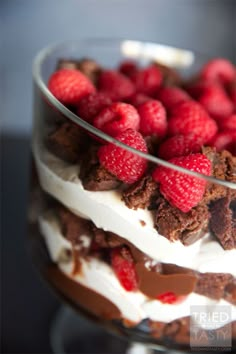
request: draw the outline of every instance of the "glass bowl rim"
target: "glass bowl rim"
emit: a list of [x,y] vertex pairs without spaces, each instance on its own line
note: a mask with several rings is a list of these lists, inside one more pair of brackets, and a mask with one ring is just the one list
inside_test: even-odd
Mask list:
[[[229,188],[236,189],[236,183],[223,180],[196,172],[179,166],[150,154],[142,152],[127,145],[96,128],[71,111],[60,102],[55,97],[49,90],[45,82],[42,77],[41,73],[42,63],[56,51],[69,46],[90,45],[96,44],[97,45],[107,45],[116,43],[117,45],[122,43],[122,41],[132,41],[132,39],[112,38],[87,38],[78,40],[58,42],[51,44],[41,49],[36,55],[33,61],[33,81],[51,104],[70,120],[87,131],[104,140],[141,157],[156,164],[156,166],[163,166],[179,172],[181,172],[190,176],[200,178],[212,183],[222,185]],[[153,42],[149,42],[142,40],[134,40],[142,44],[162,45],[168,48],[179,49],[172,46],[162,44]],[[199,54],[201,53],[194,52],[194,54]]]

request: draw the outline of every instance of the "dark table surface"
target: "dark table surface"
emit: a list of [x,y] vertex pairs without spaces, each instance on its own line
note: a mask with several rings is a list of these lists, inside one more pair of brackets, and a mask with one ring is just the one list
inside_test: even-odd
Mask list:
[[4,135],[1,140],[1,237],[2,245],[1,250],[2,254],[1,261],[2,282],[1,290],[2,300],[1,304],[2,342],[2,353],[49,353],[51,352],[48,334],[51,322],[55,313],[59,306],[59,302],[56,298],[41,280],[37,272],[34,268],[29,254],[27,248],[27,226],[26,217],[28,196],[30,153],[30,141],[28,137],[24,136],[8,136]]
[[[1,189],[1,224],[1,289],[1,353],[52,353],[52,347],[50,341],[50,332],[53,324],[59,334],[59,342],[68,343],[66,352],[73,353],[93,354],[98,353],[102,354],[111,353],[117,354],[124,353],[127,343],[120,339],[110,335],[101,328],[77,315],[68,309],[64,311],[66,316],[57,321],[55,327],[55,320],[62,306],[58,298],[47,286],[40,277],[38,271],[34,268],[27,244],[27,214],[30,174],[30,137],[24,136],[2,135],[1,140],[1,167],[0,171]],[[61,350],[54,350],[54,352],[62,354]],[[77,338],[77,342],[73,343],[74,338]],[[73,322],[72,328],[70,329],[71,322]]]

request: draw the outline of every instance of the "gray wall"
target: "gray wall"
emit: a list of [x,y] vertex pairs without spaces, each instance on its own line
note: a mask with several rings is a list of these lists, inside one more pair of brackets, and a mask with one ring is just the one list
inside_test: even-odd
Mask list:
[[85,0],[0,0],[0,11],[2,18],[1,28],[2,42],[1,57],[2,79],[0,79],[2,104],[1,115],[1,123],[3,132],[20,134],[30,132],[31,124],[32,91],[31,80],[31,67],[33,58],[37,51],[49,43],[86,37],[124,37],[138,39],[144,39],[184,47],[219,56],[225,56],[231,59],[235,59],[236,32],[235,21],[236,0]]

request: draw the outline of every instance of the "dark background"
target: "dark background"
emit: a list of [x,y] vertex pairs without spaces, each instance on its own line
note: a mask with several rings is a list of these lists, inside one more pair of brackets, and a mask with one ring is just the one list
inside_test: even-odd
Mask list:
[[30,155],[30,143],[32,100],[31,68],[33,58],[39,49],[52,42],[89,37],[123,37],[135,39],[144,39],[196,50],[208,54],[226,57],[236,62],[236,0],[230,0],[123,0],[6,0],[0,2],[1,27],[0,82],[1,156],[1,248],[1,353],[49,353],[50,349],[48,333],[51,321],[60,303],[40,279],[33,267],[27,249],[26,237],[27,233],[26,214],[28,195]]

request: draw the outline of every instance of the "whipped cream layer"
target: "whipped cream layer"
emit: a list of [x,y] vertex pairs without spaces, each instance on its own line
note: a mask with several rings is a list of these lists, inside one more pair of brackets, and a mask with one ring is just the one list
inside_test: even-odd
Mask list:
[[[117,306],[124,318],[138,324],[142,319],[149,318],[154,321],[159,321],[167,323],[182,317],[190,316],[191,306],[196,305],[201,306],[206,309],[209,317],[213,315],[218,306],[229,306],[231,309],[231,318],[228,319],[228,323],[236,319],[236,307],[223,300],[217,301],[210,299],[204,296],[193,293],[189,295],[185,301],[179,304],[164,304],[157,300],[151,300],[139,291],[131,292],[126,291],[120,284],[111,267],[100,260],[94,259],[86,260],[80,258],[81,266],[81,271],[74,275],[73,272],[74,266],[72,260],[68,261],[60,261],[60,256],[65,249],[71,249],[71,244],[65,239],[61,233],[60,228],[58,223],[51,213],[39,218],[39,222],[40,230],[45,240],[51,259],[57,263],[60,270],[67,276],[74,281],[102,295]],[[225,325],[227,322],[216,324],[216,328]],[[87,235],[83,235],[83,238],[87,243],[89,238]],[[201,326],[200,321],[197,325]]]
[[97,227],[106,231],[110,231],[124,238],[133,244],[143,252],[158,262],[175,264],[202,272],[229,273],[236,276],[236,267],[231,266],[235,264],[236,254],[236,249],[230,250],[224,250],[217,241],[208,235],[189,246],[185,246],[179,241],[171,242],[166,238],[158,233],[154,227],[153,215],[150,211],[141,209],[135,210],[129,209],[121,199],[120,193],[116,191],[91,192],[84,189],[79,178],[79,165],[70,165],[50,153],[43,145],[39,134],[35,134],[34,140],[33,151],[41,187],[46,192],[62,203],[66,207],[79,216],[91,220]]

